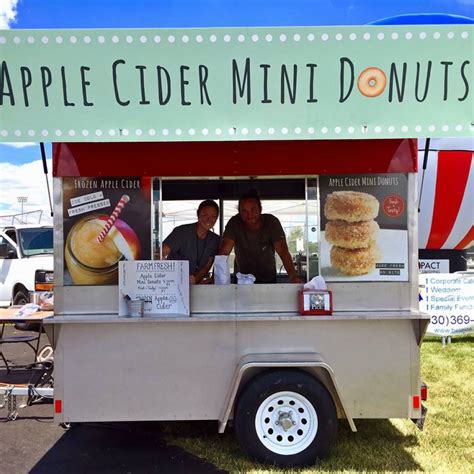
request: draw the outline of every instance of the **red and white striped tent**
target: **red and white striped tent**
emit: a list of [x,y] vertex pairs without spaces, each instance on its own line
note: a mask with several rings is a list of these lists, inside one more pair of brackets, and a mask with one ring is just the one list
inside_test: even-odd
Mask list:
[[[433,249],[462,250],[474,245],[474,138],[455,139],[440,139],[420,140],[418,157],[419,163],[419,249]],[[424,149],[428,142],[428,151]]]

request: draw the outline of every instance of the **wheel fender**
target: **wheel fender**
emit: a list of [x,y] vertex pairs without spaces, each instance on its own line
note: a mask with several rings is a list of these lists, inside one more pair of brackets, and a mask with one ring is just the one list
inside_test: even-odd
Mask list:
[[17,291],[22,291],[27,295],[28,295],[30,290],[27,288],[23,282],[17,282],[13,285],[11,297],[11,300],[12,302],[15,297],[15,295],[19,292]]
[[250,373],[263,369],[278,368],[292,368],[305,370],[311,374],[327,387],[336,405],[348,421],[350,427],[353,432],[357,431],[354,421],[345,402],[337,382],[335,374],[331,366],[318,353],[295,353],[291,354],[271,353],[267,354],[250,354],[241,358],[235,370],[232,382],[228,391],[219,419],[218,433],[223,433],[225,429],[237,397],[240,388],[243,386]]

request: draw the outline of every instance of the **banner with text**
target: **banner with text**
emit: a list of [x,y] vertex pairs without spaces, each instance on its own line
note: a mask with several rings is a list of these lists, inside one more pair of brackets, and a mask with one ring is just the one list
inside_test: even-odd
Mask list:
[[473,42],[474,27],[470,25],[411,25],[407,26],[280,27],[185,29],[21,30],[0,31],[0,141],[187,141],[375,138],[465,136],[472,134],[473,112],[472,104]]
[[419,301],[420,310],[431,315],[431,320],[426,333],[430,335],[447,336],[474,332],[474,275],[458,274],[451,274],[425,274],[419,275],[420,292]]

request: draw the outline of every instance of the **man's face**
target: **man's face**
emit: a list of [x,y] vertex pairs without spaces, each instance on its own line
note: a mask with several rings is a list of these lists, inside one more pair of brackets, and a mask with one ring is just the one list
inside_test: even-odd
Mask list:
[[217,220],[218,216],[218,214],[215,208],[208,206],[210,207],[206,207],[202,208],[198,215],[198,220],[199,224],[209,230],[213,228]]
[[239,213],[240,217],[244,224],[250,227],[254,227],[258,226],[260,222],[261,212],[258,203],[255,199],[244,199],[240,204],[239,209]]

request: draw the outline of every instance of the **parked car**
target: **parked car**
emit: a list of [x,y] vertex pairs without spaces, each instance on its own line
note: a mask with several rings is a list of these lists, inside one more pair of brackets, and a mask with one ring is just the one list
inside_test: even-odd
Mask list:
[[23,225],[12,225],[0,228],[0,306],[21,305],[29,303],[29,291],[52,291],[54,278],[53,269],[53,226],[48,226],[21,224]]

